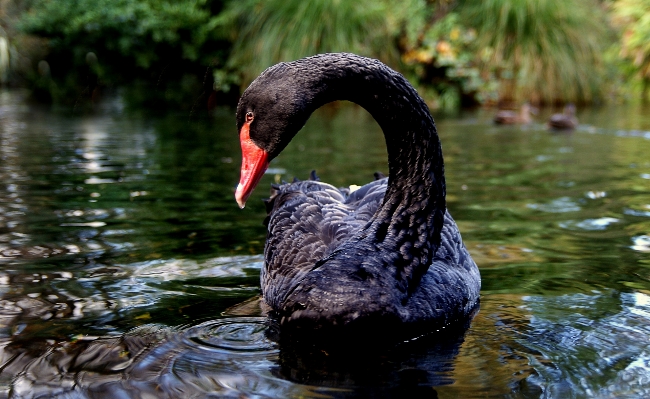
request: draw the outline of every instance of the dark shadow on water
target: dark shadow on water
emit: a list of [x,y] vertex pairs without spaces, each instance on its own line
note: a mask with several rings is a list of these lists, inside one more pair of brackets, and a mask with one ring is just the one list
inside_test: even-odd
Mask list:
[[331,342],[325,347],[321,345],[307,345],[288,341],[292,338],[281,340],[278,366],[272,370],[274,375],[294,383],[347,390],[332,396],[337,397],[369,397],[438,398],[435,387],[455,383],[450,373],[454,368],[454,361],[463,343],[467,325],[442,333],[432,333],[407,341],[398,342],[382,340],[381,336],[384,331],[378,330],[364,338],[357,336],[350,339],[340,336],[336,343]]

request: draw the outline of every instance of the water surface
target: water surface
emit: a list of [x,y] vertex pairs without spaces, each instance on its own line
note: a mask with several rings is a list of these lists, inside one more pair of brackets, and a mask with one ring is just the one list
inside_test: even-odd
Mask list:
[[28,105],[18,93],[4,92],[0,96],[0,397],[279,397],[650,397],[650,119],[648,110],[631,106],[580,110],[580,129],[561,135],[547,131],[542,123],[552,110],[544,110],[535,124],[525,127],[492,125],[488,111],[469,112],[452,118],[435,115],[446,161],[448,205],[482,274],[483,286],[480,311],[466,332],[448,337],[431,336],[376,351],[362,358],[339,361],[322,354],[292,353],[272,340],[256,301],[265,235],[263,199],[271,182],[307,177],[314,168],[324,181],[340,186],[368,182],[375,171],[386,171],[386,151],[379,128],[366,112],[352,105],[321,109],[271,167],[242,212],[233,200],[240,159],[233,110],[219,109],[208,119],[184,114],[144,115],[124,110],[118,99],[103,102],[92,114],[70,115]]

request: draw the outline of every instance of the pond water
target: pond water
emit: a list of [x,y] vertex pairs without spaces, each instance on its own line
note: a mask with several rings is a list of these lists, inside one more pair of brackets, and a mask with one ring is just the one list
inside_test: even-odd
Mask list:
[[353,105],[330,106],[317,112],[287,149],[274,163],[243,211],[233,199],[240,158],[233,110],[219,109],[208,119],[185,114],[144,115],[124,110],[118,99],[106,101],[91,114],[67,115],[28,105],[18,93],[2,92],[0,104],[0,397],[128,397],[337,398],[360,397],[650,397],[650,109],[630,106],[579,110],[581,126],[570,134],[549,133],[542,123],[552,110],[542,110],[533,126],[494,127],[488,110],[449,117],[435,115],[446,161],[448,205],[483,276],[481,307],[468,330],[451,337],[427,336],[352,358],[333,358],[326,353],[299,354],[272,341],[257,302],[265,230],[263,201],[271,182],[305,177],[315,168],[322,179],[339,186],[368,182],[375,171],[386,171],[386,151],[379,128],[366,112]]

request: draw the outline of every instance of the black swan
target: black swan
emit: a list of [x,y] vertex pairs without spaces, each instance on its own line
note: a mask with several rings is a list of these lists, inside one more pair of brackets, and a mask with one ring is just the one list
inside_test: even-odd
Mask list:
[[575,129],[578,125],[578,120],[575,115],[576,109],[574,104],[567,104],[564,108],[562,113],[553,114],[549,119],[548,124],[549,128],[555,130],[570,130]]
[[263,299],[270,307],[280,327],[293,325],[310,331],[335,326],[383,326],[434,325],[440,328],[469,319],[479,303],[480,277],[478,269],[463,243],[457,225],[446,210],[444,169],[441,148],[434,121],[425,103],[404,77],[377,60],[346,53],[318,55],[270,67],[254,80],[241,97],[235,114],[243,155],[240,181],[235,194],[238,204],[242,207],[272,160],[283,150],[302,127],[314,110],[331,101],[346,100],[359,104],[373,116],[383,131],[388,148],[389,176],[366,185],[351,194],[314,179],[276,186],[276,192],[267,204],[268,235],[264,253],[265,262],[261,275]]
[[532,110],[530,104],[526,103],[522,105],[522,106],[519,112],[511,110],[501,110],[496,113],[493,120],[495,124],[529,124],[532,120],[530,115]]

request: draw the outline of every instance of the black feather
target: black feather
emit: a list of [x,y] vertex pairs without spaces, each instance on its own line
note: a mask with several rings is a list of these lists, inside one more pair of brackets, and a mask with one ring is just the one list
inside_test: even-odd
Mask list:
[[446,210],[444,168],[440,143],[434,122],[427,106],[404,77],[378,61],[350,54],[324,54],[272,67],[260,75],[242,95],[236,112],[239,126],[247,110],[255,110],[255,123],[250,126],[250,135],[268,154],[269,160],[278,155],[305,123],[314,110],[331,101],[348,100],[361,105],[375,118],[383,131],[388,146],[389,178],[377,172],[374,181],[354,191],[336,188],[320,181],[313,171],[308,180],[275,186],[267,206],[268,235],[265,250],[265,263],[261,276],[264,299],[278,317],[282,326],[307,326],[311,328],[360,325],[370,322],[413,324],[425,322],[443,326],[471,317],[479,301],[480,279],[478,269],[461,240],[457,225]]

